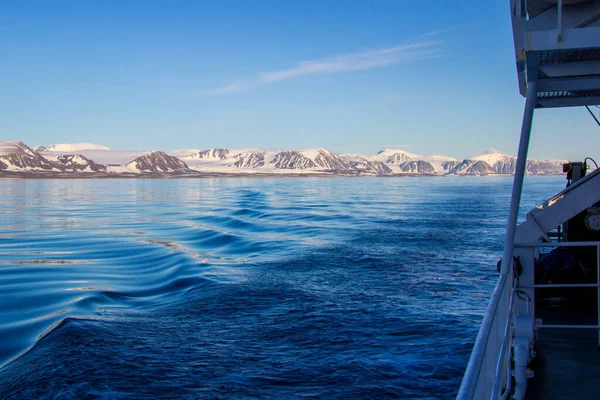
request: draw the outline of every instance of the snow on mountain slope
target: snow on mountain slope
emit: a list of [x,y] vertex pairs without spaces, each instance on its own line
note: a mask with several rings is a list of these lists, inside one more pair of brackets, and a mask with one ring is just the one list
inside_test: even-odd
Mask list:
[[0,143],[0,156],[20,153],[23,154],[28,154],[35,157],[36,152],[20,141],[1,140]]
[[348,160],[349,160],[352,169],[359,173],[364,173],[378,175],[388,175],[393,174],[392,168],[381,161],[378,161],[373,158],[358,154],[353,154],[343,153],[338,155]]
[[433,166],[429,162],[421,160],[409,160],[402,162],[399,166],[400,170],[404,173],[421,174],[435,174],[435,170]]
[[[515,173],[516,167],[516,157],[507,155],[494,150],[490,150],[481,155],[466,159],[454,166],[448,173],[455,175],[484,175],[495,174],[510,175]],[[562,168],[563,160],[527,160],[526,173],[538,175],[557,174],[562,173]]]
[[96,144],[88,143],[65,143],[61,144],[56,144],[45,146],[37,146],[34,151],[43,152],[62,152],[71,153],[78,152],[82,150],[110,150],[108,147]]
[[64,155],[69,155],[78,154],[99,164],[106,165],[119,165],[123,166],[136,158],[148,153],[148,151],[111,150],[83,150],[76,153],[70,152],[62,152],[58,151],[50,152],[45,151],[40,153],[45,157],[49,159],[57,159],[57,157]]
[[491,150],[480,156],[473,157],[469,160],[478,161],[482,161],[486,163],[493,169],[495,173],[502,174],[510,174],[514,173],[516,166],[516,157],[506,155],[494,150]]
[[[34,151],[23,143],[16,141],[0,141],[0,169],[15,171],[38,171],[140,173],[146,172],[187,173],[193,171],[204,172],[253,174],[257,173],[280,174],[396,175],[483,175],[514,174],[516,158],[495,151],[462,160],[440,155],[423,156],[398,149],[385,149],[372,156],[357,154],[338,154],[323,148],[296,150],[268,151],[253,149],[239,149],[235,150],[222,148],[177,150],[169,153],[156,152],[109,150],[104,146],[85,143],[54,145],[40,148],[41,152]],[[562,160],[528,160],[527,174],[560,174],[562,170]],[[73,153],[73,148],[88,148]]]
[[430,155],[422,158],[421,160],[426,162],[430,164],[433,168],[435,174],[442,175],[446,173],[451,169],[460,162],[457,159],[450,157],[438,155]]
[[173,156],[171,156],[161,151],[157,151],[146,154],[137,158],[126,165],[127,168],[135,172],[146,173],[150,172],[157,173],[184,173],[191,172],[191,170],[185,162]]
[[379,175],[389,175],[393,173],[392,169],[387,165],[381,161],[369,160],[364,158],[361,160],[350,161],[351,168],[359,173],[365,173]]
[[229,157],[230,153],[229,149],[218,148],[214,148],[196,152],[193,154],[182,157],[182,159],[187,160],[207,160],[205,161],[214,160],[223,160]]
[[357,174],[362,173],[372,175],[382,175],[392,173],[392,170],[384,163],[362,155],[337,154],[323,148],[316,149],[308,149],[297,151],[282,152],[278,154],[294,155],[295,159],[292,168],[313,168],[315,171],[324,172],[350,174]]
[[0,170],[15,171],[23,170],[38,171],[60,171],[65,170],[63,166],[47,159],[37,152],[30,148],[22,142],[18,141],[0,141]]
[[[321,173],[325,172],[332,173],[356,173],[357,171],[348,159],[322,148],[320,149],[288,150],[278,151],[263,151],[251,149],[239,150],[218,149],[218,153],[212,150],[206,152],[207,158],[203,153],[200,157],[196,154],[192,157],[186,157],[185,160],[190,163],[190,167],[198,171],[216,171],[245,172],[254,171],[264,173]],[[386,170],[377,164],[370,164],[367,166],[363,166],[364,172],[374,173],[379,169]]]
[[[352,167],[349,161],[343,157],[331,152],[328,150],[322,148],[317,150],[313,160],[316,165],[321,168],[326,170],[340,172],[346,172],[352,169]],[[308,155],[313,155],[315,154],[315,150],[307,150],[302,152],[303,154]]]
[[399,164],[403,161],[410,160],[415,160],[422,159],[423,156],[405,151],[400,149],[391,149],[387,148],[380,151],[375,155],[371,157],[373,159],[377,161],[381,161],[390,164]]
[[396,173],[427,174],[434,174],[441,175],[445,174],[456,165],[460,161],[454,158],[440,155],[433,155],[425,156],[412,153],[399,149],[383,149],[375,155],[370,158],[384,162]]
[[265,156],[266,152],[245,152],[236,155],[233,157],[236,161],[232,164],[238,168],[251,168],[253,169],[263,167],[265,164]]
[[482,160],[466,159],[456,164],[453,168],[448,171],[448,174],[453,175],[488,175],[496,173],[494,169],[486,162]]
[[170,155],[177,157],[181,159],[186,159],[184,158],[189,157],[202,151],[205,151],[202,149],[198,149],[190,148],[188,149],[179,149],[166,152]]
[[490,149],[485,151],[480,155],[472,157],[469,159],[480,161],[484,161],[491,165],[495,164],[495,163],[504,161],[508,158],[516,158],[511,156],[506,155],[494,149]]
[[72,169],[73,171],[94,172],[106,172],[107,168],[103,165],[95,163],[94,161],[81,155],[75,154],[73,155],[61,155],[56,157],[56,161],[64,166],[68,169]]
[[460,161],[452,157],[445,156],[439,155],[431,155],[420,158],[423,160],[429,162],[433,164],[442,164],[448,162],[455,162]]
[[277,153],[273,159],[270,163],[273,164],[273,167],[279,169],[303,169],[316,168],[315,162],[311,159],[305,156],[301,152],[295,151],[282,151]]
[[569,162],[566,160],[528,160],[526,170],[528,174],[537,175],[554,175],[562,173],[562,168],[563,164]]
[[[189,163],[191,168],[201,171],[215,171],[224,172],[232,169],[242,172],[284,173],[298,170],[304,172],[319,172],[378,175],[399,174],[471,175],[512,174],[515,166],[514,157],[491,151],[486,154],[462,160],[441,155],[422,156],[399,149],[385,149],[372,156],[356,154],[336,154],[324,149],[285,150],[278,152],[269,152],[252,149],[237,150],[221,149],[210,149],[195,153],[183,158]],[[532,160],[528,162],[527,171],[531,174],[560,174],[562,161],[545,160],[541,161]]]
[[[444,172],[444,174],[448,173],[451,170],[457,165],[461,162],[457,160],[453,160],[455,161],[449,161],[443,162],[440,166],[441,168]],[[433,164],[435,168],[435,166],[437,164]]]

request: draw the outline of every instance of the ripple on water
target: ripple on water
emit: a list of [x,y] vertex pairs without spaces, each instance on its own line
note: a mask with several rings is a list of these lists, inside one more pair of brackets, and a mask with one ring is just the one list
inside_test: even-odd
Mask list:
[[[86,397],[129,398],[149,397],[360,398],[452,397],[458,386],[478,324],[496,276],[492,268],[499,254],[510,179],[260,179],[35,181],[0,180],[0,360],[0,365],[17,359],[0,369],[0,398]],[[557,190],[562,179],[537,179],[524,195],[524,203],[533,205]]]

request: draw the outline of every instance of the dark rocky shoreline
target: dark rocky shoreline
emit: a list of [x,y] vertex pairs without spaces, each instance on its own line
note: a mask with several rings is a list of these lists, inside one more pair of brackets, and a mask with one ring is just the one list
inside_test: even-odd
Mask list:
[[[117,173],[95,172],[81,172],[75,173],[71,172],[9,171],[0,171],[0,179],[177,179],[230,178],[302,178],[317,177],[322,178],[326,177],[331,178],[375,177],[390,178],[402,178],[435,177],[440,175],[426,174],[401,174],[379,175],[344,174],[334,173],[290,173],[286,174],[268,173],[229,173],[207,172],[179,173]],[[458,175],[462,177],[501,176],[513,176],[510,174],[496,174],[492,175]],[[535,176],[558,176],[563,174],[547,174]]]

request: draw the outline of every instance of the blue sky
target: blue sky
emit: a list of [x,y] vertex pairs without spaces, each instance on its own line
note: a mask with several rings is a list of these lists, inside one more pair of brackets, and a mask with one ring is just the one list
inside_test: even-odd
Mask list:
[[[384,147],[401,146],[414,153],[468,157],[491,147],[515,155],[524,101],[517,90],[507,1],[454,0],[384,1],[159,1],[140,1],[19,1],[0,3],[0,139],[19,139],[31,145],[87,141],[119,149],[241,148],[252,147],[271,149],[325,147],[335,151],[372,154]],[[600,131],[584,108],[539,111],[535,117],[530,157],[575,158],[591,156],[589,148],[600,149]]]

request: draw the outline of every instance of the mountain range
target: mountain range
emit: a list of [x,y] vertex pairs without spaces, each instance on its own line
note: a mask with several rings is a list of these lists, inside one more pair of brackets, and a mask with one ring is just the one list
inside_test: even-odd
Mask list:
[[[0,141],[0,174],[51,173],[65,175],[77,174],[110,176],[129,175],[199,175],[203,173],[218,174],[283,174],[360,176],[429,175],[507,175],[514,174],[517,158],[494,151],[462,160],[439,155],[422,156],[397,149],[385,149],[372,156],[356,154],[338,154],[325,149],[269,151],[254,149],[237,150],[220,148],[206,149],[186,149],[169,152],[157,151],[131,151],[111,150],[107,147],[91,143],[57,144],[32,148],[19,141]],[[528,160],[527,173],[531,175],[549,175],[562,174],[563,160]]]

